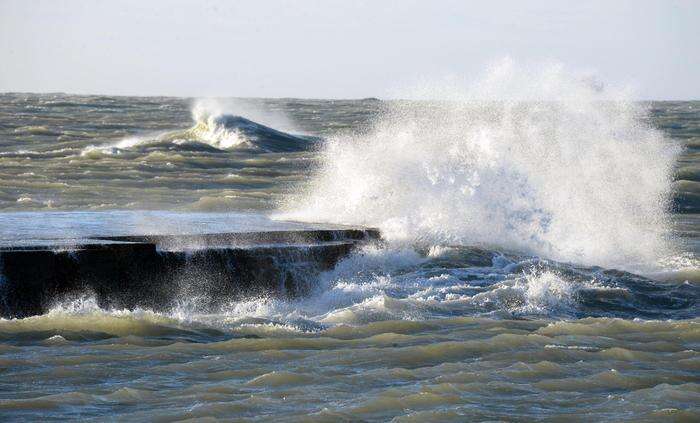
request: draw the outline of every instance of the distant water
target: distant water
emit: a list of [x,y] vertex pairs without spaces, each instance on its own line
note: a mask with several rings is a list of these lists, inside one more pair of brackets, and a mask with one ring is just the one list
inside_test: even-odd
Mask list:
[[211,310],[188,298],[167,314],[143,310],[102,310],[92,297],[57,302],[47,315],[0,322],[0,419],[176,420],[205,417],[275,421],[451,421],[515,420],[694,421],[700,420],[700,268],[698,264],[700,218],[700,102],[611,103],[585,96],[552,103],[512,102],[442,103],[271,99],[198,102],[189,99],[5,94],[0,98],[0,224],[3,242],[43,232],[85,234],[123,223],[125,230],[162,231],[166,220],[174,233],[200,229],[245,230],[247,224],[276,228],[274,219],[378,226],[386,243],[364,248],[318,278],[316,292],[303,299],[251,298]]
[[[368,125],[372,117],[377,115],[379,103],[368,101],[250,100],[237,103],[238,114],[225,113],[187,99],[4,94],[0,98],[0,210],[70,210],[155,209],[199,211],[256,210],[273,208],[282,193],[308,176],[317,159],[315,152],[317,138]],[[298,128],[289,128],[291,120]]]

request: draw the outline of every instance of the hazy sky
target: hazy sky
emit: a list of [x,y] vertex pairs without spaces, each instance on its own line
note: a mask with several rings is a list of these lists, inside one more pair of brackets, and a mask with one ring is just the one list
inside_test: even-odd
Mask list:
[[152,95],[333,98],[384,97],[402,83],[451,75],[466,77],[482,72],[488,63],[506,56],[520,63],[556,60],[575,70],[594,73],[607,84],[635,86],[638,97],[648,99],[700,99],[700,1],[494,1],[394,1],[274,0],[200,1],[145,0],[121,1],[0,0],[0,91],[14,91]]

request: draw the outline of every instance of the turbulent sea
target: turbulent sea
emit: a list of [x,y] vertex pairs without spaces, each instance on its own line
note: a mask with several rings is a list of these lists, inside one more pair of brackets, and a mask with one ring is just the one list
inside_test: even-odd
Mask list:
[[167,312],[101,309],[91,296],[57,303],[46,315],[0,321],[0,419],[167,421],[204,418],[239,421],[700,421],[700,218],[700,102],[634,102],[608,97],[564,77],[535,81],[535,88],[554,95],[549,101],[448,99],[437,101],[344,101],[277,99],[198,101],[193,99],[19,94],[0,94],[0,234],[13,234],[13,219],[35,219],[39,228],[45,212],[93,211],[90,218],[117,221],[123,216],[149,216],[147,225],[157,225],[158,210],[187,214],[190,221],[207,212],[220,222],[263,213],[274,219],[378,227],[385,238],[381,244],[366,246],[318,277],[315,291],[305,298],[248,298],[211,311],[184,297],[181,306]]

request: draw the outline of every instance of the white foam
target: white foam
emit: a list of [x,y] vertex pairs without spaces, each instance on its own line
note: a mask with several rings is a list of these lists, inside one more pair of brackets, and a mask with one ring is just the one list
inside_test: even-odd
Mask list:
[[181,145],[196,143],[205,144],[221,150],[228,150],[242,148],[253,150],[260,150],[259,146],[247,138],[241,129],[227,127],[220,118],[230,115],[238,115],[247,117],[276,129],[286,131],[298,132],[291,123],[283,114],[266,111],[253,103],[242,100],[224,99],[198,99],[192,105],[191,111],[194,124],[191,128],[183,131],[171,131],[127,137],[116,142],[100,145],[89,145],[81,150],[81,157],[97,159],[107,156],[117,155],[136,147],[162,143],[166,142]]
[[433,244],[489,244],[566,261],[623,267],[652,262],[670,249],[666,212],[671,190],[671,175],[679,147],[645,122],[646,110],[623,92],[610,92],[556,65],[531,71],[508,62],[496,67],[469,88],[425,86],[422,91],[425,97],[440,98],[439,102],[396,102],[369,133],[330,139],[323,154],[322,168],[309,185],[283,205],[282,217],[295,220],[332,222],[378,226],[388,240],[426,241]]
[[254,147],[237,129],[230,129],[216,121],[222,114],[222,113],[207,109],[200,105],[196,105],[192,111],[195,126],[187,132],[199,141],[204,142],[214,147],[224,150],[243,146]]

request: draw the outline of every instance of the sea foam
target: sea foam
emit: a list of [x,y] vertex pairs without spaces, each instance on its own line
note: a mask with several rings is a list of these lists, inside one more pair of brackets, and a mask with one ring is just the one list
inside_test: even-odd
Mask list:
[[389,241],[438,244],[481,244],[522,251],[559,260],[601,265],[627,265],[654,261],[671,251],[667,218],[674,163],[681,148],[647,123],[647,110],[624,91],[610,90],[557,64],[530,70],[504,60],[467,88],[428,84],[407,93],[424,100],[391,102],[371,132],[333,137],[326,145],[320,169],[308,185],[287,200],[280,216],[289,219],[378,226]]

